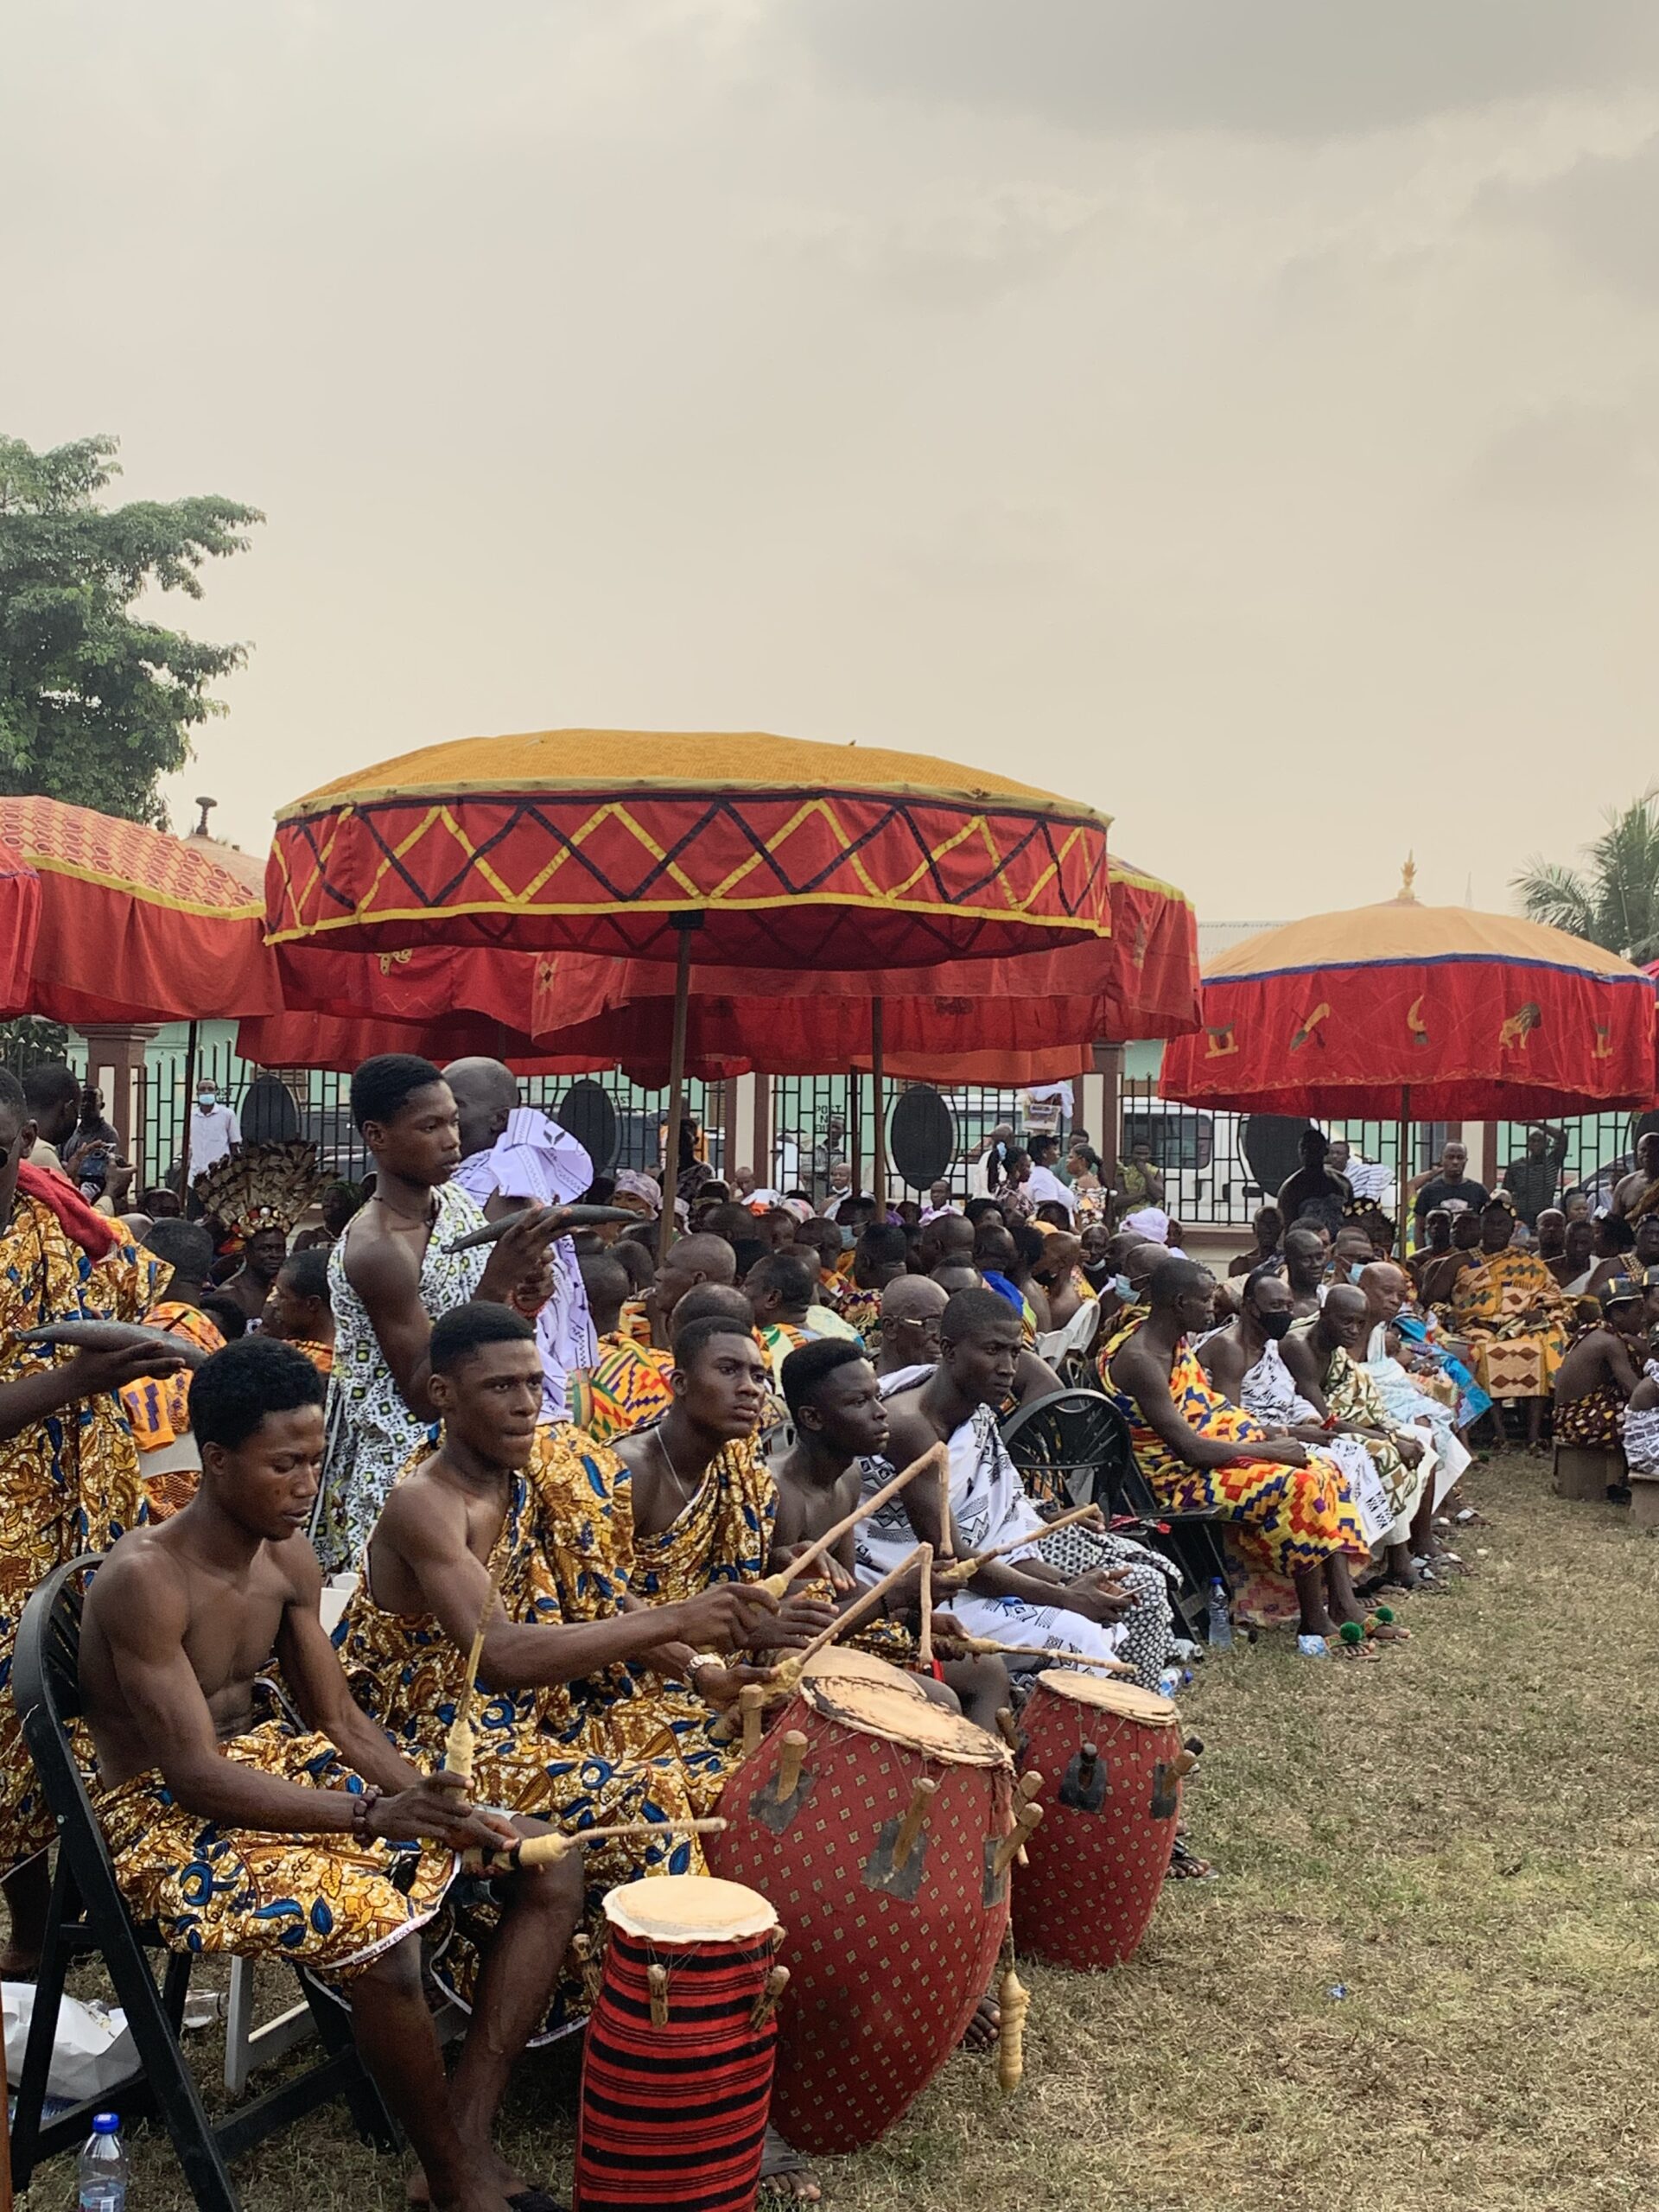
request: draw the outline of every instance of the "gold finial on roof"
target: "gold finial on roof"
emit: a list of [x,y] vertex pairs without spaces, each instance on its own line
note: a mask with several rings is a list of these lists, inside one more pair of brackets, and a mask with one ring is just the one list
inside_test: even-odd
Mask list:
[[1402,883],[1396,903],[1416,903],[1414,894],[1414,880],[1416,872],[1414,855],[1409,854],[1402,867]]

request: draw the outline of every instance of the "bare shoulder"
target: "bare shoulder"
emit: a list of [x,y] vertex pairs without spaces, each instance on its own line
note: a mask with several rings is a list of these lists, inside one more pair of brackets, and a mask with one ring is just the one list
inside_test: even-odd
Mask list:
[[901,1393],[887,1402],[889,1430],[887,1455],[898,1467],[925,1453],[939,1440],[936,1430],[921,1408],[919,1389]]
[[171,1546],[163,1541],[162,1527],[147,1525],[120,1537],[93,1576],[86,1601],[86,1615],[107,1629],[144,1623],[159,1626],[188,1621],[191,1588],[188,1570]]
[[639,1430],[613,1440],[608,1450],[631,1474],[644,1471],[649,1448],[649,1430]]
[[264,1555],[273,1571],[282,1579],[289,1601],[316,1610],[320,1603],[323,1579],[321,1561],[307,1536],[297,1533],[279,1543],[265,1542]]
[[418,1281],[418,1271],[412,1255],[403,1241],[387,1233],[365,1205],[347,1225],[341,1242],[342,1265],[347,1281],[365,1299],[395,1293]]

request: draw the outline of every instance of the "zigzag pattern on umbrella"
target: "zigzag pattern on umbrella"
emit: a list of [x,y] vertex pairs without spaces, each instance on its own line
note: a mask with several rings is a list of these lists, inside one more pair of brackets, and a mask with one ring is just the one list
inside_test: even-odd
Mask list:
[[[866,933],[873,913],[903,918],[903,944],[960,953],[972,943],[976,914],[995,925],[1005,949],[1011,923],[1036,944],[1056,925],[1109,933],[1104,826],[1087,815],[1072,821],[994,803],[981,807],[847,791],[733,796],[652,788],[616,798],[459,794],[441,802],[393,798],[290,816],[278,826],[270,881],[273,942],[342,936],[364,947],[395,946],[409,925],[441,911],[448,925],[467,915],[474,941],[533,944],[537,915],[560,917],[559,944],[581,936],[590,950],[646,952],[672,944],[671,915],[689,905],[724,912],[755,910],[758,944],[764,942],[764,909],[784,903],[824,907],[820,957],[835,955],[837,907],[858,909]],[[930,926],[931,911],[951,907],[948,926]]]

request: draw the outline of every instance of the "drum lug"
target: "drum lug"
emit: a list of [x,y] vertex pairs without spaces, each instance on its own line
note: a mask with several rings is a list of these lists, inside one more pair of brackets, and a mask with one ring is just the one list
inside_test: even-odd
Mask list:
[[791,1793],[779,1796],[776,1778],[769,1781],[752,1795],[747,1808],[749,1815],[775,1836],[786,1834],[812,1796],[816,1777],[811,1771],[802,1770]]
[[1108,1794],[1107,1764],[1093,1745],[1084,1745],[1071,1759],[1059,1784],[1058,1802],[1066,1808],[1092,1814],[1100,1813]]
[[862,1878],[864,1887],[910,1902],[916,1898],[927,1853],[927,1838],[925,1833],[918,1835],[901,1864],[896,1863],[895,1849],[905,1816],[896,1815],[880,1824],[874,1849],[865,1865]]
[[1179,1782],[1170,1763],[1160,1761],[1154,1765],[1149,1810],[1150,1817],[1157,1821],[1173,1820],[1177,1817],[1179,1807]]
[[985,1838],[983,1847],[984,1876],[982,1903],[988,1910],[1005,1902],[1007,1895],[1007,1873],[999,1870],[1002,1840],[1000,1836],[991,1835]]

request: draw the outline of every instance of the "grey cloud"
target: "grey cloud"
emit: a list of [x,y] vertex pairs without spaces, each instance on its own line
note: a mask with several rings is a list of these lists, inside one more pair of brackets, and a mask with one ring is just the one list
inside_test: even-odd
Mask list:
[[1574,263],[1611,287],[1649,299],[1659,293],[1659,133],[1624,157],[1586,156],[1557,176],[1536,186],[1493,185],[1482,195],[1481,212],[1501,220],[1535,226],[1550,235]]
[[1116,129],[1221,129],[1296,138],[1357,133],[1501,99],[1625,84],[1652,73],[1659,59],[1659,11],[1643,0],[790,0],[785,14],[825,69],[871,91],[1045,118],[1090,133]]
[[1534,412],[1502,430],[1475,460],[1466,484],[1475,505],[1491,509],[1595,510],[1636,497],[1650,498],[1659,483],[1659,425],[1651,392],[1614,404],[1564,401]]
[[912,303],[948,308],[979,306],[1042,277],[1070,256],[1101,213],[1099,200],[1052,187],[1012,185],[993,190],[945,197],[932,194],[899,213],[876,218],[837,213],[798,215],[774,226],[772,238],[809,261],[829,264],[845,275],[871,282]]

